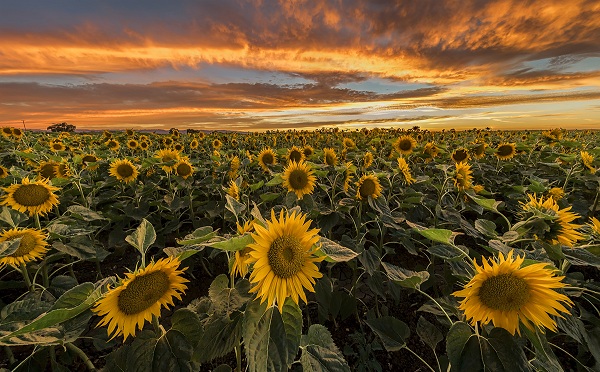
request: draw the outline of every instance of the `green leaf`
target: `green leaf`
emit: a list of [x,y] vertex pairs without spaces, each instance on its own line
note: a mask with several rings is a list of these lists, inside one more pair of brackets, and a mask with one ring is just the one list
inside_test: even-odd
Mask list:
[[198,314],[191,310],[186,308],[181,308],[174,312],[171,318],[172,329],[176,330],[182,333],[191,345],[196,346],[204,334],[203,327],[198,315]]
[[430,275],[427,271],[416,272],[405,269],[388,263],[382,262],[382,264],[387,274],[388,278],[403,287],[408,288],[417,289],[424,282],[428,280]]
[[496,224],[493,222],[489,220],[483,219],[477,219],[474,225],[475,229],[484,235],[490,238],[495,238],[497,237],[496,228]]
[[230,317],[226,315],[216,315],[209,318],[204,325],[204,333],[200,341],[196,346],[194,350],[193,361],[203,363],[225,355],[233,350],[240,340],[242,333],[242,315],[238,312],[234,312]]
[[226,206],[225,204],[226,209],[230,211],[233,215],[237,217],[246,209],[246,205],[243,203],[241,203],[234,198],[229,195],[225,195],[226,197]]
[[314,324],[309,327],[307,335],[303,335],[301,340],[302,352],[300,360],[303,371],[308,372],[349,372],[350,369],[342,354],[335,344],[328,330],[323,326],[319,324]]
[[272,201],[276,199],[281,195],[280,193],[268,192],[267,193],[263,193],[259,195],[262,201],[267,202]]
[[295,359],[298,352],[301,340],[303,321],[302,312],[298,305],[289,296],[286,300],[282,309],[281,315],[286,335],[287,363],[288,368],[290,368]]
[[254,240],[250,234],[246,234],[241,236],[235,236],[227,240],[208,244],[210,247],[222,250],[229,251],[238,251],[243,249],[249,244],[254,243]]
[[7,344],[3,342],[10,342],[11,338],[26,334],[30,332],[41,330],[55,325],[75,317],[91,307],[102,295],[102,284],[95,288],[93,283],[83,283],[68,291],[59,298],[56,303],[54,308],[40,316],[27,325],[15,331],[0,337],[0,345]]
[[94,260],[98,259],[100,261],[104,260],[110,253],[101,247],[88,244],[79,243],[75,241],[73,241],[68,244],[64,244],[59,241],[53,243],[52,247],[58,251],[65,253],[69,255],[85,261]]
[[325,260],[329,262],[346,262],[351,260],[360,254],[356,252],[333,241],[323,237],[320,237],[320,241],[319,241],[321,249],[317,254],[322,253],[326,256]]
[[184,239],[178,240],[177,241],[178,244],[186,246],[189,245],[195,245],[203,243],[215,237],[218,233],[218,231],[213,231],[212,226],[204,226],[197,229],[192,233],[185,236]]
[[453,245],[443,244],[438,244],[427,248],[428,252],[447,261],[457,261],[465,257],[467,257],[467,253],[458,247]]
[[275,186],[281,184],[283,181],[282,175],[280,174],[276,174],[276,175],[264,185],[269,186]]
[[29,219],[28,216],[20,212],[6,206],[3,206],[0,212],[0,220],[6,222],[12,227],[17,227],[20,223],[25,221]]
[[387,351],[391,352],[400,350],[406,346],[406,340],[410,334],[410,328],[403,322],[391,316],[385,316],[380,318],[366,320],[365,323],[372,329],[374,333],[378,335]]
[[171,329],[163,335],[158,338],[152,331],[143,331],[138,334],[132,343],[127,353],[127,371],[137,372],[154,371],[164,371],[183,372],[192,371],[191,363],[192,349],[182,333],[176,330]]
[[6,241],[4,241],[0,242],[0,258],[6,257],[9,256],[17,251],[20,246],[21,241],[22,237],[17,238]]
[[431,228],[431,229],[416,230],[419,234],[426,238],[436,242],[444,244],[453,245],[454,237],[459,233],[455,233],[450,230],[444,229]]
[[246,315],[244,321],[245,326],[244,339],[244,343],[250,372],[284,371],[288,371],[288,363],[287,336],[283,321],[278,309],[274,307],[268,307],[265,312],[260,311],[263,307],[259,304],[252,312],[246,311]]
[[102,216],[99,212],[92,211],[92,210],[83,206],[77,205],[72,205],[68,207],[67,212],[70,212],[72,216],[78,219],[90,222],[91,221],[102,220],[106,220],[107,218]]
[[156,233],[154,228],[152,224],[144,218],[141,223],[136,230],[125,238],[126,241],[133,246],[144,256],[150,246],[155,242],[156,238]]
[[225,274],[221,274],[216,277],[210,285],[208,294],[212,302],[214,312],[226,313],[229,314],[234,311],[239,309],[249,300],[254,296],[247,293],[250,289],[250,283],[245,278],[237,282],[234,289],[229,287],[229,277]]
[[468,196],[476,203],[480,206],[489,211],[494,211],[492,212],[500,213],[497,208],[504,202],[493,200],[495,199],[488,199],[466,193],[467,197]]
[[554,372],[563,371],[563,370],[556,356],[549,345],[545,335],[540,333],[539,331],[532,331],[522,325],[521,330],[533,345],[535,349],[535,358],[530,362],[532,365],[540,370],[544,370],[550,372]]
[[453,371],[458,371],[460,364],[464,348],[472,334],[473,334],[470,326],[464,322],[456,322],[451,327],[446,337],[446,349],[452,370]]
[[570,248],[564,247],[563,252],[566,258],[571,264],[581,266],[592,266],[600,269],[600,257],[597,256],[585,249],[575,248]]
[[434,350],[436,349],[436,345],[444,338],[441,332],[431,323],[424,318],[425,317],[420,316],[417,323],[417,333],[423,342],[427,344],[431,348]]
[[[502,328],[496,327],[490,333],[488,338],[481,342],[482,352],[484,363],[489,370],[503,370],[507,372],[518,371],[529,371],[528,361],[522,348],[516,343],[515,339],[509,332]],[[502,368],[497,369],[493,369],[491,361],[498,359]]]

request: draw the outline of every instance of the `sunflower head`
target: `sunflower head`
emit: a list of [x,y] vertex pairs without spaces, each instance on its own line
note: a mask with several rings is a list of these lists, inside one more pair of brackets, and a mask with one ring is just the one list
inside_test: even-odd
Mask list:
[[334,149],[332,148],[325,148],[323,149],[324,159],[324,163],[329,166],[333,166],[337,165],[338,160]]
[[181,300],[181,296],[188,287],[184,284],[189,281],[182,277],[184,269],[179,271],[180,261],[174,257],[169,257],[150,263],[144,268],[131,273],[125,273],[126,277],[118,287],[109,290],[105,296],[97,302],[92,310],[99,316],[103,317],[98,324],[98,326],[108,325],[108,334],[111,339],[121,334],[125,341],[130,335],[135,337],[136,329],[142,329],[146,320],[150,320],[154,316],[159,317],[161,308],[174,305],[173,298]]
[[170,173],[175,170],[175,164],[181,157],[179,152],[172,149],[161,149],[156,152],[155,157],[161,161],[161,163],[165,163],[161,167],[165,172]]
[[492,321],[494,326],[503,328],[514,335],[516,330],[520,335],[519,322],[531,330],[548,328],[556,332],[556,322],[548,315],[561,316],[558,312],[569,313],[564,305],[572,305],[572,300],[555,290],[567,286],[560,281],[565,277],[557,277],[547,263],[539,263],[520,268],[524,261],[524,257],[513,258],[513,251],[510,251],[506,257],[500,252],[498,262],[484,258],[482,267],[473,261],[476,273],[472,279],[460,291],[454,292],[453,296],[463,298],[458,309],[463,311],[467,319],[474,325],[479,321],[484,325]]
[[429,159],[430,158],[436,158],[439,154],[439,149],[435,144],[434,142],[427,142],[423,148],[423,153],[427,155]]
[[139,146],[139,144],[137,140],[133,139],[129,139],[127,142],[127,147],[130,149],[137,149]]
[[37,215],[44,215],[51,211],[53,207],[58,205],[59,201],[54,193],[58,188],[50,185],[48,179],[42,179],[30,182],[28,178],[23,178],[21,184],[14,184],[3,189],[6,194],[0,204],[1,205],[7,205],[23,213],[27,212],[30,216]]
[[595,240],[600,240],[600,222],[597,218],[593,217],[590,219],[590,223],[587,224],[587,227],[591,233],[591,237]]
[[12,128],[10,127],[3,127],[1,131],[2,136],[6,138],[9,138],[12,134]]
[[50,145],[50,149],[54,152],[66,151],[66,146],[61,142],[60,141],[56,142],[51,142]]
[[480,159],[484,157],[485,155],[485,151],[487,147],[487,144],[484,142],[480,142],[476,144],[473,149],[473,154],[476,159]]
[[300,162],[304,160],[305,156],[303,150],[295,146],[294,146],[288,151],[287,160],[288,158],[288,163],[293,162],[299,163]]
[[316,181],[316,179],[310,166],[303,161],[301,162],[290,162],[283,172],[283,187],[287,188],[289,192],[294,192],[300,201],[304,195],[310,194],[313,192]]
[[14,240],[20,238],[19,246],[16,251],[9,255],[0,258],[0,268],[6,265],[10,265],[17,266],[43,257],[43,256],[47,251],[47,235],[40,230],[27,228],[14,228],[12,229],[3,231],[0,235],[0,242],[4,242]]
[[523,221],[528,221],[524,227],[530,228],[528,233],[540,239],[552,244],[562,244],[571,247],[576,242],[583,239],[583,235],[576,230],[582,226],[571,222],[577,219],[579,215],[570,211],[572,207],[569,207],[561,209],[553,197],[544,198],[543,196],[538,199],[533,195],[528,195],[529,201],[525,203],[521,203],[522,207],[521,217]]
[[498,159],[502,160],[506,160],[510,159],[514,157],[516,153],[516,148],[514,143],[503,143],[498,146],[495,154]]
[[324,256],[319,257],[315,255],[319,249],[317,245],[319,240],[318,229],[309,229],[312,221],[306,220],[306,216],[295,212],[291,214],[281,211],[278,219],[272,209],[271,214],[271,220],[267,221],[265,227],[255,224],[255,231],[252,235],[254,242],[249,247],[248,257],[245,262],[249,264],[254,264],[250,277],[250,281],[253,285],[250,291],[252,293],[256,292],[262,303],[267,301],[269,306],[275,303],[281,311],[286,298],[290,296],[296,304],[301,299],[306,303],[305,289],[314,292],[315,278],[323,277],[316,264],[324,259]]
[[456,168],[454,178],[454,183],[458,190],[463,191],[472,188],[472,173],[470,165],[465,162],[461,162],[456,164]]
[[347,137],[343,139],[343,147],[351,150],[355,148],[356,146],[355,142],[351,138],[347,138]]
[[382,188],[377,177],[374,175],[363,175],[356,184],[357,186],[357,191],[356,198],[360,200],[366,200],[369,196],[375,199],[382,195]]
[[372,165],[374,161],[374,158],[372,153],[370,152],[366,152],[363,157],[363,168],[366,169]]
[[466,149],[462,148],[459,148],[454,151],[451,156],[452,160],[456,163],[464,162],[465,161],[469,159],[469,155]]
[[128,159],[118,159],[110,163],[109,174],[114,177],[121,182],[128,183],[133,182],[137,178],[139,173],[136,166]]
[[417,180],[413,178],[408,165],[405,159],[402,156],[398,158],[398,167],[400,171],[403,176],[403,182],[406,184],[411,184],[413,183]]
[[9,172],[7,168],[1,165],[0,166],[0,179],[7,177],[9,174]]
[[187,158],[182,158],[174,165],[174,169],[176,174],[184,179],[186,179],[192,175],[194,171],[194,168],[191,164]]
[[[236,251],[234,256],[232,258],[230,274],[233,277],[237,276],[244,277],[248,274],[249,270],[249,265],[246,260],[251,249],[248,245],[241,250]],[[241,225],[237,222],[237,233],[240,235],[254,231],[254,222],[250,220]]]
[[277,156],[274,151],[270,148],[265,148],[259,153],[258,157],[258,161],[260,166],[266,171],[268,171],[270,166],[277,164]]
[[594,158],[592,155],[585,151],[580,152],[582,163],[590,172],[590,173],[595,174],[596,170],[593,166]]
[[309,158],[314,154],[314,150],[312,146],[308,145],[305,145],[302,150],[305,157],[305,158]]
[[96,164],[91,165],[90,163],[96,163],[100,160],[99,159],[96,155],[92,154],[87,154],[83,155],[81,159],[82,159],[83,166],[90,170],[94,170],[98,168],[98,165]]
[[555,201],[559,201],[560,200],[565,196],[565,190],[559,187],[552,187],[548,192],[549,196],[553,198]]
[[239,187],[235,181],[233,180],[231,180],[227,189],[226,190],[228,195],[234,199],[238,201],[239,201],[240,197],[240,191]]
[[199,143],[197,139],[192,139],[194,140],[190,141],[189,147],[192,149],[194,149],[198,148],[199,144]]
[[56,166],[58,163],[54,161],[50,160],[50,161],[41,161],[38,170],[38,175],[40,178],[49,179],[56,177]]
[[413,151],[415,148],[417,144],[416,140],[412,137],[407,135],[404,135],[396,140],[393,145],[394,149],[399,153],[402,155],[410,155]]
[[106,145],[110,150],[115,151],[119,149],[120,148],[120,144],[117,140],[111,139],[105,142]]

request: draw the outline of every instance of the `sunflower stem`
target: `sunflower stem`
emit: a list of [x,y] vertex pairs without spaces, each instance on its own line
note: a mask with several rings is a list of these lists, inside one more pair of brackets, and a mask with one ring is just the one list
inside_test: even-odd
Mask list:
[[40,221],[39,216],[38,214],[34,214],[34,220],[36,224],[36,226],[38,230],[42,230]]
[[24,279],[25,283],[27,287],[30,292],[34,292],[34,288],[32,285],[31,279],[30,279],[28,271],[26,266],[25,263],[21,263],[20,266],[20,270]]
[[407,346],[406,346],[403,348],[407,350],[411,353],[416,357],[432,371],[435,372],[437,371],[426,362],[426,361]]
[[241,343],[239,338],[235,347],[236,363],[236,372],[241,372],[242,370],[241,362],[242,356]]
[[161,328],[158,319],[159,318],[155,315],[153,315],[152,318],[152,324],[154,328],[155,332],[157,335],[161,335],[162,333]]
[[7,356],[8,357],[9,365],[14,365],[16,362],[16,358],[15,358],[13,353],[9,346],[4,346],[3,348],[5,353]]
[[94,365],[85,352],[76,346],[72,343],[66,343],[65,345],[67,349],[68,349],[78,356],[86,366],[87,367],[89,371],[97,371],[96,367]]
[[452,326],[454,323],[448,314],[442,306],[435,299],[425,292],[418,288],[416,288],[417,291],[425,296],[435,303],[442,311],[446,317],[449,321]]

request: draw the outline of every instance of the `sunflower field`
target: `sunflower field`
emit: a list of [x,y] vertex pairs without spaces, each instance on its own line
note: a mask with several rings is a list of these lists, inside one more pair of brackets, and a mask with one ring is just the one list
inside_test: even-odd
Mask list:
[[526,131],[385,129],[293,131],[272,131],[261,133],[180,132],[174,128],[167,134],[134,131],[74,133],[44,133],[4,127],[0,139],[0,371],[497,371],[600,371],[600,171],[600,131]]

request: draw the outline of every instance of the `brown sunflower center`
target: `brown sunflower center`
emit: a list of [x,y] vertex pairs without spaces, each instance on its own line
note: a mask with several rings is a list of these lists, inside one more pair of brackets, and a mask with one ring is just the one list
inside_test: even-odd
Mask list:
[[11,240],[18,239],[16,238],[21,238],[18,249],[9,256],[13,257],[21,257],[31,252],[35,248],[36,244],[36,237],[31,234],[26,232],[21,235],[14,236]]
[[374,196],[376,189],[376,185],[375,183],[372,179],[368,178],[361,183],[359,190],[360,195],[362,198],[366,198],[371,195],[372,196]]
[[310,157],[313,153],[313,150],[310,148],[307,147],[303,149],[303,152],[306,157]]
[[485,144],[479,144],[475,149],[475,154],[478,156],[480,156],[484,154],[485,150]]
[[289,154],[289,160],[295,162],[300,162],[301,158],[302,158],[302,154],[300,151],[296,150],[292,150]]
[[273,164],[274,160],[274,159],[273,155],[269,153],[265,153],[262,157],[262,162],[265,164]]
[[186,163],[182,163],[177,166],[176,171],[179,176],[187,176],[191,174],[192,170],[192,169],[190,165]]
[[134,173],[134,169],[128,164],[121,164],[117,167],[116,171],[118,175],[124,178],[126,178],[132,176]]
[[513,155],[513,147],[510,145],[500,145],[497,150],[497,154],[504,157]]
[[399,149],[403,151],[410,151],[412,148],[412,142],[408,139],[404,139],[400,141],[398,145]]
[[168,275],[162,271],[155,271],[145,275],[135,277],[119,295],[118,302],[118,308],[127,315],[132,315],[137,314],[147,309],[158,301],[163,295],[169,291],[170,287],[170,283]]
[[50,199],[50,194],[49,190],[45,187],[41,185],[35,184],[23,184],[16,189],[13,194],[13,198],[17,204],[25,206],[40,206],[49,201]]
[[61,150],[63,145],[59,143],[55,143],[54,145],[53,143],[53,149],[57,150]]
[[467,159],[468,155],[467,151],[463,149],[458,149],[460,150],[457,150],[453,153],[452,158],[457,162],[462,162],[462,161]]
[[529,286],[525,280],[510,274],[503,274],[491,277],[485,280],[482,284],[478,295],[481,302],[489,308],[501,311],[513,311],[518,310],[524,306],[529,300],[530,296]]
[[95,156],[91,155],[87,155],[83,157],[82,160],[84,163],[91,162],[97,162],[97,158]]
[[275,275],[281,278],[289,278],[293,276],[301,270],[303,266],[305,257],[305,251],[300,241],[296,236],[285,235],[277,238],[271,243],[268,254],[268,260],[272,270]]
[[335,156],[333,154],[329,153],[328,153],[325,158],[325,161],[327,165],[335,165]]
[[295,169],[290,173],[288,181],[291,187],[296,190],[300,190],[305,188],[308,184],[308,175],[305,170],[299,169]]
[[50,163],[46,163],[41,166],[40,171],[40,175],[44,178],[53,178],[55,175],[55,164]]

